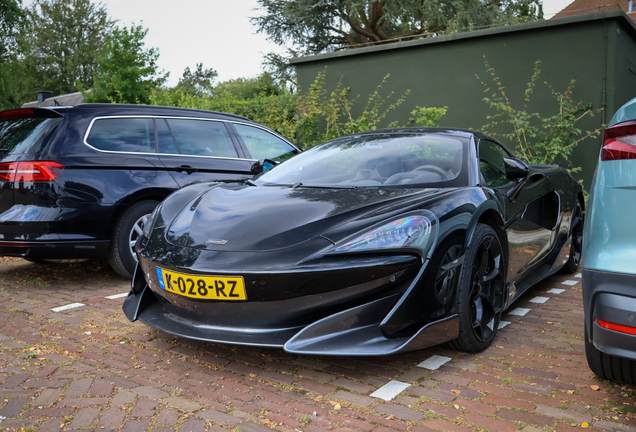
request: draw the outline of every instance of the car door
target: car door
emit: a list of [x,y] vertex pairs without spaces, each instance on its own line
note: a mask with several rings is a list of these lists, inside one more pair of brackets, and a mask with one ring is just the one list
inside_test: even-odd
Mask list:
[[527,269],[541,262],[552,249],[555,239],[559,216],[560,199],[557,193],[553,192],[552,186],[546,177],[539,175],[531,175],[525,185],[513,200],[507,197],[512,188],[516,186],[516,182],[508,179],[506,175],[504,157],[514,157],[503,147],[493,141],[481,139],[479,149],[479,155],[482,183],[493,190],[504,211],[507,236],[509,247],[509,257],[507,281],[519,284],[520,280],[526,276]]
[[244,151],[247,157],[255,160],[268,159],[278,162],[283,161],[300,152],[297,148],[272,132],[254,125],[251,125],[235,122],[228,124],[236,135],[241,145],[244,146]]
[[252,177],[251,168],[253,161],[245,159],[244,151],[232,137],[226,123],[220,120],[175,118],[155,118],[159,158],[163,164],[181,187],[197,182],[214,181],[241,181]]

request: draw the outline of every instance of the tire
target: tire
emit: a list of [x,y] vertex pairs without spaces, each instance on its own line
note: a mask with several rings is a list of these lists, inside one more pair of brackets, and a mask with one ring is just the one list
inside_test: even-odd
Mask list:
[[459,316],[459,337],[451,342],[451,346],[457,349],[469,352],[479,352],[490,346],[496,334],[504,305],[505,283],[505,274],[506,270],[503,247],[496,231],[490,226],[478,223],[465,254],[457,288],[456,305],[456,310]]
[[130,206],[117,220],[114,227],[111,238],[111,242],[108,255],[108,260],[112,268],[120,275],[127,278],[131,278],[137,262],[137,258],[133,249],[136,241],[143,229],[144,223],[159,203],[158,201],[150,200],[140,201]]
[[570,253],[567,261],[561,269],[563,273],[572,274],[578,270],[581,260],[582,251],[583,231],[584,220],[582,214],[582,207],[578,201],[578,199],[573,212],[571,227],[571,240]]
[[588,364],[591,370],[602,379],[618,381],[633,385],[636,385],[636,361],[604,353],[598,350],[588,339],[586,330],[584,335],[585,339],[585,351]]

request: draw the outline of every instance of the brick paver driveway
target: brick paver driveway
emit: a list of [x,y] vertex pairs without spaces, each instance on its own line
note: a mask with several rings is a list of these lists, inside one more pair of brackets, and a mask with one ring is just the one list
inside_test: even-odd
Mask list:
[[102,263],[39,265],[10,259],[0,265],[0,429],[54,431],[79,429],[137,431],[145,430],[216,431],[377,431],[484,430],[499,431],[578,430],[586,428],[635,432],[634,388],[596,379],[589,370],[584,357],[580,277],[555,276],[525,294],[505,317],[493,347],[479,354],[467,354],[439,347],[383,358],[346,358],[294,356],[278,350],[219,345],[179,339],[125,319],[120,308],[129,285]]

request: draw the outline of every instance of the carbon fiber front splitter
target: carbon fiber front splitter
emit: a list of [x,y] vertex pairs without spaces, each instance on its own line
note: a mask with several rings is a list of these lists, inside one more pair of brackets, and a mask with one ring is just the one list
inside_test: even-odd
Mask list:
[[170,334],[187,338],[212,342],[281,348],[290,353],[318,355],[355,356],[371,356],[386,355],[419,349],[445,342],[456,338],[459,333],[459,321],[456,314],[444,318],[427,324],[411,335],[389,339],[381,332],[379,324],[395,304],[398,295],[392,295],[352,308],[333,314],[304,327],[269,329],[225,327],[207,325],[186,320],[166,312],[152,290],[146,286],[140,293],[130,292],[123,305],[124,314],[132,321],[139,320],[152,327]]

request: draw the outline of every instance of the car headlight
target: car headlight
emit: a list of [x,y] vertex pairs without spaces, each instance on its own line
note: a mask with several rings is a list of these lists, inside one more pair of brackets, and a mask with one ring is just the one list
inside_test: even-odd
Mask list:
[[436,241],[437,233],[437,218],[433,212],[422,210],[403,216],[390,222],[382,224],[363,233],[345,240],[343,244],[336,248],[334,252],[354,252],[411,247],[420,249],[425,256]]

